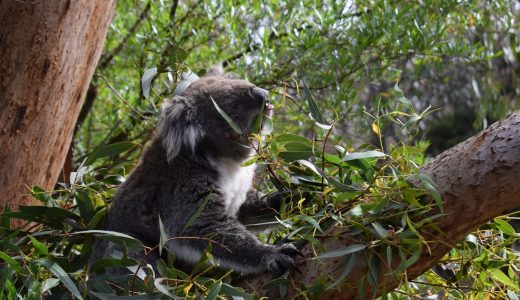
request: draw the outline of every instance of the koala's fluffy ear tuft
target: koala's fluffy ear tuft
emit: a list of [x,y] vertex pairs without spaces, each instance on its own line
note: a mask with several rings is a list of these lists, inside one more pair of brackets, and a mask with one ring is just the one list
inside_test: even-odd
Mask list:
[[217,64],[208,69],[205,75],[206,76],[222,76],[225,74],[224,69],[222,65],[223,64]]
[[159,138],[162,140],[162,144],[166,151],[168,162],[171,162],[180,152],[184,148],[193,152],[194,152],[198,142],[199,142],[204,135],[204,131],[202,129],[195,121],[192,116],[191,108],[186,102],[184,97],[180,96],[175,96],[174,98],[163,103],[162,108],[160,122],[159,120],[157,133]]

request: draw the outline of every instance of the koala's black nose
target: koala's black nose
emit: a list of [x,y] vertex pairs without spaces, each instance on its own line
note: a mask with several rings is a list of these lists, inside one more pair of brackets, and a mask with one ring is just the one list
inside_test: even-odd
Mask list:
[[254,87],[251,91],[252,95],[261,101],[265,100],[266,105],[270,103],[269,94],[268,96],[268,91],[264,89],[256,87]]

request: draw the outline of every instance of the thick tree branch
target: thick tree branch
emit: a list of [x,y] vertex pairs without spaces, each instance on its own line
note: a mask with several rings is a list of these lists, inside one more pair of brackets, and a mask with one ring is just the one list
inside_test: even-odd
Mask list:
[[[477,227],[509,210],[520,206],[520,186],[517,181],[520,176],[520,110],[501,121],[496,123],[475,136],[442,153],[422,168],[421,172],[431,177],[436,184],[444,202],[444,216],[440,219],[438,224],[444,235],[432,236],[431,232],[421,232],[432,241],[429,243],[430,251],[423,251],[423,255],[416,263],[406,270],[408,279],[412,279],[425,272],[438,262],[456,243]],[[344,258],[323,260],[310,260],[314,255],[310,246],[306,246],[302,251],[307,259],[298,262],[298,267],[303,271],[303,275],[291,274],[293,285],[289,285],[288,298],[297,296],[296,286],[311,285],[326,272],[334,278],[345,268]],[[364,259],[357,259],[356,264],[342,286],[335,290],[331,290],[322,295],[323,299],[357,299],[358,295],[357,287],[359,279],[366,275],[368,270]],[[380,287],[375,291],[366,286],[365,290],[368,298],[391,290],[398,286],[398,279],[388,275],[388,270],[383,270],[379,279]],[[347,235],[331,236],[320,240],[326,251],[342,248],[352,243]],[[246,288],[261,291],[263,286],[272,279],[269,275],[254,277],[241,283]]]

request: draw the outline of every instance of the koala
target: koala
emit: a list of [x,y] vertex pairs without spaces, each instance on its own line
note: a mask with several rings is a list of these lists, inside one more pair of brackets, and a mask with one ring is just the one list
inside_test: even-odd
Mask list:
[[[266,115],[271,113],[273,108],[269,100],[268,92],[247,81],[212,72],[189,85],[181,94],[163,104],[155,135],[138,164],[118,190],[107,215],[105,229],[125,233],[137,238],[150,247],[160,244],[159,217],[164,226],[164,230],[169,238],[167,246],[183,264],[196,264],[209,243],[212,243],[212,254],[220,267],[234,270],[243,274],[256,274],[268,271],[279,277],[290,269],[297,270],[292,257],[301,254],[292,244],[273,245],[261,243],[239,220],[242,215],[254,215],[266,210],[278,209],[280,199],[264,198],[251,187],[256,165],[241,166],[253,153],[249,138],[254,124],[262,110]],[[97,257],[109,257],[114,249],[104,240],[96,246]],[[214,106],[212,99],[240,128],[242,133],[236,133]],[[202,211],[191,225],[187,223],[198,210]]]

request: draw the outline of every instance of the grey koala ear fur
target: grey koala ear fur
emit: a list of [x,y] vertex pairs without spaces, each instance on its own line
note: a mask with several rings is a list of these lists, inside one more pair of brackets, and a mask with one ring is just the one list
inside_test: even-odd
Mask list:
[[162,140],[162,144],[166,151],[168,163],[171,162],[180,152],[183,147],[184,147],[194,152],[197,144],[204,135],[204,131],[202,129],[195,121],[192,116],[191,108],[186,102],[184,97],[180,96],[175,96],[174,98],[163,103],[161,113],[161,117],[158,124],[158,137]]
[[221,63],[213,66],[208,70],[204,76],[222,76],[225,74],[224,69],[222,64]]

